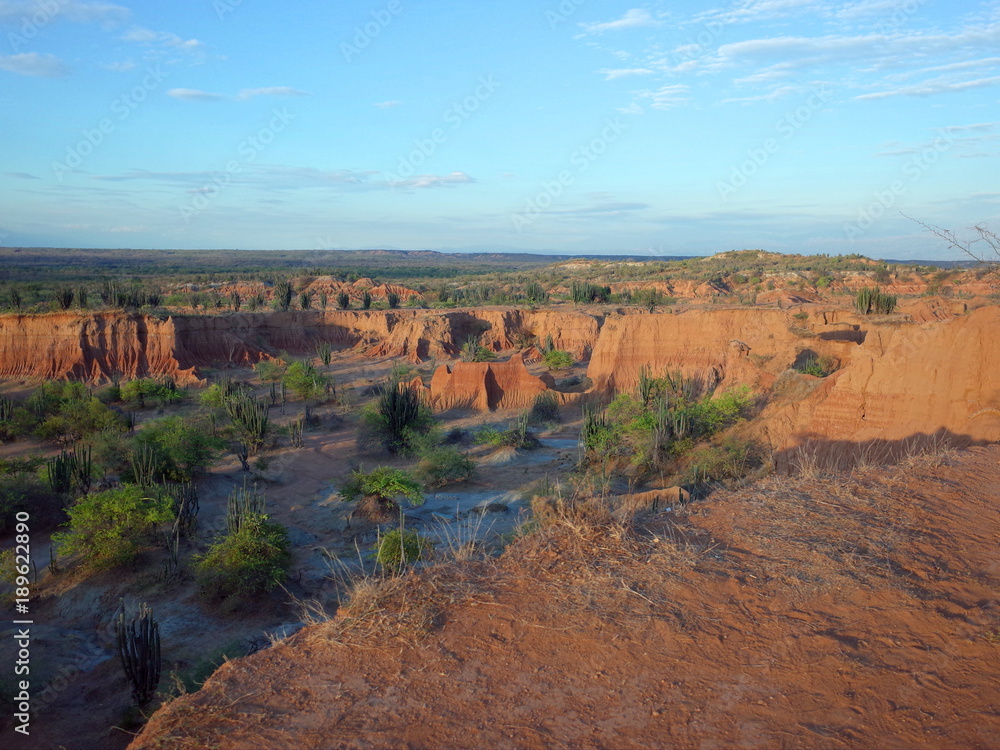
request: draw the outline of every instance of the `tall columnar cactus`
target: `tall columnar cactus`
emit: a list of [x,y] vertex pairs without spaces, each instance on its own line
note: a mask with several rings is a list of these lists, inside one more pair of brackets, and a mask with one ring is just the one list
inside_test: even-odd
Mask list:
[[148,488],[152,486],[155,482],[158,466],[157,458],[153,449],[149,446],[144,445],[129,454],[130,462],[135,483],[141,487]]
[[72,471],[73,479],[81,494],[88,495],[91,486],[92,474],[92,450],[91,446],[87,446],[77,445],[74,450],[72,465]]
[[74,455],[63,450],[59,455],[46,460],[48,482],[53,492],[66,493],[72,488],[74,475]]
[[117,652],[125,673],[132,687],[132,696],[138,706],[145,706],[154,697],[160,678],[162,661],[158,623],[152,618],[152,611],[145,602],[140,606],[138,615],[126,621],[124,601],[122,601],[116,620],[116,642]]
[[240,391],[235,393],[225,400],[225,409],[248,445],[253,455],[264,445],[269,425],[268,405],[264,400],[256,398],[245,392]]
[[14,405],[11,400],[4,398],[0,398],[0,422],[6,421],[12,418],[13,414]]
[[265,515],[266,500],[264,494],[257,491],[256,484],[250,489],[245,478],[243,486],[234,488],[228,500],[227,509],[227,529],[230,534],[236,534],[251,516],[260,516]]

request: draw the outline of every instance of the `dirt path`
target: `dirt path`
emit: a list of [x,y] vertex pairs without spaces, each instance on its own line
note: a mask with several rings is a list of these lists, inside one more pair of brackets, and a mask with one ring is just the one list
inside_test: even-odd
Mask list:
[[810,747],[1000,747],[1000,565],[994,544],[1000,532],[1000,446],[966,452],[942,465],[920,458],[898,469],[857,471],[852,476],[766,479],[751,489],[714,496],[684,514],[656,516],[624,536],[612,525],[574,521],[555,524],[513,545],[499,562],[441,566],[429,574],[397,580],[383,593],[368,587],[337,621],[309,628],[282,645],[223,667],[201,692],[179,699],[156,715],[132,748],[353,747]]

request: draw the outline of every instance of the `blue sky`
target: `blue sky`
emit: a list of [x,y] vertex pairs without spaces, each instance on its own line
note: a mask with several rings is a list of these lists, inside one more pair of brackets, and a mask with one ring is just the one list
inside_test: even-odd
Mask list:
[[394,0],[279,3],[245,0],[113,3],[96,0],[0,0],[0,244],[93,247],[318,249],[351,248],[546,250],[563,253],[703,254],[742,248],[928,259],[960,257],[901,214],[959,231],[978,223],[1000,224],[1000,1],[883,0],[836,3],[803,0],[744,0],[730,4],[599,2],[592,0],[479,2]]

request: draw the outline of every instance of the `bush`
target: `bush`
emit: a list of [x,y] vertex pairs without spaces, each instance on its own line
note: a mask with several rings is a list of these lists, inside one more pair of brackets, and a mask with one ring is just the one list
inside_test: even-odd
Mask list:
[[293,361],[288,366],[283,376],[282,381],[286,388],[299,398],[303,399],[324,397],[331,389],[331,380],[328,376],[322,375],[312,363],[301,361]]
[[525,413],[506,429],[501,430],[492,426],[484,426],[477,431],[474,437],[474,442],[478,444],[484,444],[496,447],[507,446],[522,449],[530,449],[537,448],[540,444],[537,438],[529,429],[529,414]]
[[[163,418],[146,423],[133,440],[133,450],[150,452],[155,463],[154,480],[190,481],[198,474],[205,471],[225,445],[222,439],[211,435],[209,431],[176,416]],[[129,466],[122,475],[128,480],[137,480]]]
[[0,475],[0,534],[8,534],[14,529],[16,512],[30,512],[33,529],[40,530],[43,526],[54,525],[62,521],[63,498],[38,477],[30,473],[20,472]]
[[469,338],[462,346],[460,355],[463,362],[490,362],[497,360],[497,355],[489,349],[480,345],[476,340]]
[[392,529],[382,536],[375,554],[376,561],[386,570],[399,571],[408,564],[423,559],[425,553],[432,549],[433,544],[419,535],[415,530]]
[[126,403],[145,407],[148,401],[155,405],[163,406],[178,402],[184,398],[184,392],[178,389],[175,383],[169,379],[161,381],[146,378],[126,382],[120,386],[120,400]]
[[238,531],[228,534],[211,546],[205,554],[195,559],[194,567],[203,594],[211,598],[224,600],[224,607],[230,610],[274,589],[286,579],[291,562],[286,528],[270,521],[266,515],[256,514],[245,519]]
[[398,509],[395,497],[404,496],[412,506],[416,507],[424,503],[424,495],[420,483],[404,471],[387,467],[379,467],[367,473],[355,470],[340,491],[341,499],[346,502],[360,500],[359,509],[362,515],[376,521],[389,520]]
[[421,452],[421,457],[415,469],[416,477],[427,486],[434,487],[465,480],[471,477],[476,472],[476,465],[474,461],[453,446],[437,446]]
[[532,424],[543,424],[559,421],[559,405],[555,394],[548,392],[544,392],[536,395],[529,413],[529,422]]
[[271,360],[262,360],[254,365],[254,369],[258,376],[262,382],[273,382],[280,381],[284,375],[285,371],[285,365],[279,361]]
[[60,555],[80,553],[85,562],[98,569],[106,569],[131,563],[138,554],[140,547],[157,525],[173,519],[172,503],[169,498],[148,498],[142,489],[132,484],[120,488],[86,496],[68,509],[69,520],[67,524],[70,530],[52,535]]
[[400,373],[396,373],[382,386],[376,402],[362,412],[358,442],[361,447],[368,448],[377,443],[391,453],[407,453],[412,450],[414,436],[427,432],[434,423],[430,411],[422,402],[420,392],[403,381]]
[[554,349],[543,354],[543,362],[549,370],[562,370],[570,367],[575,363],[572,356],[569,352],[562,350]]
[[832,357],[811,355],[800,364],[794,367],[799,372],[821,378],[824,378],[836,371],[836,362]]

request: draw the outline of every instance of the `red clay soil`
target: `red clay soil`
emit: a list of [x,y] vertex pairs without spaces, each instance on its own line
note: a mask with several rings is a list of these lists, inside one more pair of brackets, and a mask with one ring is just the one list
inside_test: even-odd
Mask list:
[[876,468],[838,475],[771,476],[752,487],[692,503],[687,510],[645,517],[627,529],[609,522],[598,512],[573,514],[517,541],[495,562],[446,563],[378,586],[366,585],[334,620],[308,628],[284,644],[223,666],[200,692],[180,698],[159,711],[131,748],[551,748],[725,747],[882,748],[1000,747],[1000,564],[995,547],[1000,530],[1000,445],[949,456],[915,458],[896,469]]

